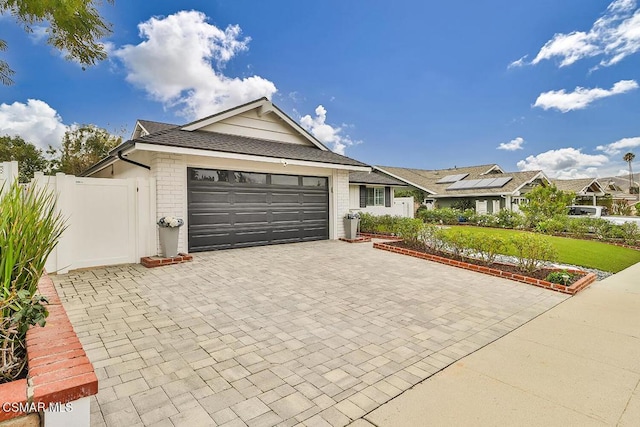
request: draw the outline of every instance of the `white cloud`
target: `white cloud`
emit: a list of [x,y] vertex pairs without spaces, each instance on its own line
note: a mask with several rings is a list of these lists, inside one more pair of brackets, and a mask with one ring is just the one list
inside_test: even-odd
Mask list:
[[525,159],[517,162],[517,167],[521,170],[543,170],[549,177],[562,178],[575,178],[596,177],[601,170],[601,167],[609,165],[609,158],[601,154],[597,155],[585,154],[579,149],[570,147],[547,151],[534,156],[529,156]]
[[145,40],[137,45],[126,45],[116,49],[111,48],[111,54],[123,62],[127,70],[127,81],[143,89],[154,99],[161,102],[167,107],[177,107],[181,114],[191,119],[200,118],[261,97],[271,98],[277,89],[271,81],[255,75],[243,78],[226,76],[223,72],[225,65],[239,53],[247,50],[250,38],[242,37],[240,26],[232,25],[223,30],[207,22],[207,18],[203,13],[195,11],[181,11],[166,17],[154,17],[138,25],[140,36]]
[[59,114],[44,101],[33,99],[29,99],[26,104],[18,102],[12,104],[0,103],[0,135],[18,136],[42,149],[47,149],[49,145],[59,147],[67,127],[62,123],[62,119]]
[[609,144],[596,146],[596,150],[603,151],[608,155],[613,156],[620,154],[624,151],[625,152],[631,151],[632,149],[640,147],[640,137],[632,137],[628,138],[624,138]]
[[625,93],[638,88],[638,83],[633,80],[621,80],[613,85],[613,87],[609,90],[595,87],[591,89],[581,87],[577,87],[573,92],[567,93],[564,89],[556,91],[551,91],[545,92],[539,95],[535,102],[534,107],[539,107],[545,110],[554,108],[564,113],[574,110],[583,109],[593,102],[599,99]]
[[512,68],[521,67],[525,65],[526,65],[526,60],[528,56],[529,55],[525,55],[523,56],[517,60],[514,61],[509,64],[508,68]]
[[324,144],[332,144],[332,151],[344,155],[346,147],[361,143],[361,141],[353,141],[348,135],[344,135],[342,131],[345,126],[341,127],[334,127],[326,123],[327,110],[320,104],[315,110],[316,116],[306,115],[300,118],[300,122],[303,127],[315,136],[318,140]]
[[37,25],[32,27],[32,31],[33,32],[29,33],[29,37],[32,41],[35,44],[39,43],[45,39],[48,35],[47,31],[47,27]]
[[582,59],[592,57],[601,56],[600,66],[609,66],[617,63],[626,57],[640,51],[640,9],[637,9],[637,0],[615,0],[607,8],[603,15],[594,23],[589,31],[574,31],[567,34],[558,33],[545,43],[531,63],[535,65],[545,60],[558,59],[560,67],[568,66]]
[[497,149],[501,150],[512,151],[523,149],[522,145],[524,144],[524,139],[521,137],[516,137],[509,142],[507,143],[500,143]]

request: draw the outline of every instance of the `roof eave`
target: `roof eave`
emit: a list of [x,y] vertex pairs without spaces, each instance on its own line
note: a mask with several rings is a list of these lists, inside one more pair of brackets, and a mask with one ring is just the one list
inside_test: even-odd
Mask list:
[[411,181],[401,177],[386,170],[382,168],[377,166],[376,166],[371,167],[375,170],[378,170],[394,178],[406,183],[410,186],[417,188],[426,192],[432,195],[438,194],[437,193],[427,188],[412,182]]
[[288,165],[311,166],[338,169],[351,171],[370,172],[372,168],[365,165],[361,166],[319,161],[294,159],[285,157],[273,157],[258,155],[246,154],[223,151],[209,150],[196,148],[180,147],[172,145],[165,145],[142,142],[135,142],[135,149],[143,151],[170,152],[168,153],[224,158],[254,161],[258,161],[270,163],[280,163],[284,166]]

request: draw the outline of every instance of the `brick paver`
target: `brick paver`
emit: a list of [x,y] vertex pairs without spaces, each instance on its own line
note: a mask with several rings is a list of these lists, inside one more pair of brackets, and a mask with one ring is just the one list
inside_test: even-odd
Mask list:
[[374,249],[370,245],[325,241],[194,254],[194,262],[151,269],[136,265],[115,266],[52,276],[70,317],[100,380],[100,391],[91,404],[92,425],[241,425],[255,426],[286,425],[346,425],[457,360],[500,337],[564,300],[564,295],[531,286]]

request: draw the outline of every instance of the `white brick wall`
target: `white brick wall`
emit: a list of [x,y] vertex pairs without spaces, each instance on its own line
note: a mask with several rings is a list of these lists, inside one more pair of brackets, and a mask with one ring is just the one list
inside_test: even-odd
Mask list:
[[334,176],[334,190],[337,195],[337,222],[336,226],[338,238],[345,237],[344,222],[343,218],[349,211],[350,200],[349,199],[349,171],[337,170]]
[[[157,215],[159,219],[164,216],[173,216],[181,218],[185,221],[185,225],[180,229],[178,248],[180,252],[187,252],[187,217],[186,194],[186,165],[184,156],[166,153],[154,153],[151,162],[151,175],[156,178]],[[159,237],[157,238],[158,253],[160,253]]]

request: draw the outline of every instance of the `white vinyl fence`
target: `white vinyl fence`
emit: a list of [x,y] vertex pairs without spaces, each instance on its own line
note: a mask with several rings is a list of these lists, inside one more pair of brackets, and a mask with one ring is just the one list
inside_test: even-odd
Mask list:
[[59,173],[54,176],[47,176],[37,172],[31,184],[38,187],[45,186],[57,194],[57,206],[66,220],[67,228],[61,237],[58,245],[47,261],[46,268],[49,273],[65,273],[70,270],[97,266],[139,262],[141,257],[156,254],[155,180],[143,178],[117,179],[103,178],[85,178]]
[[12,161],[10,162],[0,162],[0,191],[4,192],[7,188],[18,176],[18,161]]

